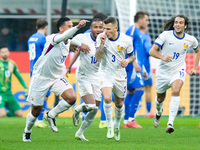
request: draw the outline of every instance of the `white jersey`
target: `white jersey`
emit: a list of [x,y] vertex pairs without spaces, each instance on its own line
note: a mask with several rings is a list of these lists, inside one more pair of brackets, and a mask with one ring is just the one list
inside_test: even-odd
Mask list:
[[80,42],[85,44],[89,46],[90,48],[90,52],[86,54],[84,52],[80,51],[80,64],[76,71],[76,74],[78,74],[78,76],[83,76],[87,78],[87,80],[94,82],[97,82],[95,81],[99,80],[99,72],[98,74],[99,66],[99,62],[95,60],[96,44],[96,40],[93,39],[91,33],[86,33],[84,34],[80,34],[76,35],[73,39],[76,39],[80,41]]
[[163,56],[172,56],[173,58],[173,60],[169,62],[161,61],[157,69],[158,70],[160,74],[172,74],[176,71],[181,69],[185,70],[186,68],[185,60],[186,54],[188,50],[189,49],[193,48],[194,50],[198,48],[198,43],[195,37],[190,35],[186,33],[183,34],[185,35],[181,38],[177,37],[174,32],[174,30],[169,30],[171,31],[165,31],[159,35],[159,37],[155,40],[155,44],[161,47],[162,47],[161,52]]
[[[121,79],[125,77],[124,76],[126,77],[126,73],[125,68],[121,67],[120,62],[123,59],[125,59],[126,54],[132,54],[133,52],[133,46],[131,37],[128,36],[123,33],[118,32],[118,36],[117,39],[114,40],[110,39],[107,38],[104,45],[104,52],[100,67],[100,72],[104,72],[105,73],[110,75],[108,76],[112,76],[117,79]],[[101,41],[99,35],[97,38],[97,47],[99,47]]]
[[34,68],[33,75],[36,74],[41,77],[47,79],[54,79],[58,78],[63,77],[66,73],[65,59],[67,58],[69,51],[69,42],[65,45],[64,41],[57,43],[54,42],[54,38],[56,35],[57,34],[53,34],[48,36],[47,37],[45,46],[41,56],[39,58],[37,62],[35,63]]

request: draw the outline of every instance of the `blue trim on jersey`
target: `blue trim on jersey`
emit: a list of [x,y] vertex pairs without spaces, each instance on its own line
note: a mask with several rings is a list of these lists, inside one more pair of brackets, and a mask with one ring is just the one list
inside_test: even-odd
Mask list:
[[120,32],[118,32],[118,37],[115,39],[111,39],[109,38],[110,41],[114,41],[118,40],[119,36],[120,36]]
[[198,47],[194,48],[195,51],[199,46],[196,46]]
[[175,35],[175,31],[173,29],[173,34],[176,38],[181,40],[182,39],[185,37],[185,32],[182,38],[180,38]]
[[127,53],[127,55],[129,55],[133,54],[134,50],[130,53]]
[[67,43],[64,42],[65,46],[66,45],[70,42],[67,41]]
[[43,55],[46,55],[54,46],[51,44],[50,44],[45,54]]
[[154,42],[154,44],[158,45],[159,47],[163,46],[159,44],[160,43]]
[[90,35],[91,39],[95,42],[97,41],[94,39],[93,40],[92,33],[91,31]]

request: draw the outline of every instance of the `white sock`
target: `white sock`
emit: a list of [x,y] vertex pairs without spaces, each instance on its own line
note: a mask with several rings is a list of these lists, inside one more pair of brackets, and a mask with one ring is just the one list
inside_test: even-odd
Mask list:
[[124,114],[124,104],[121,108],[117,108],[115,105],[115,113],[114,126],[115,128],[119,128],[120,126],[120,122]]
[[60,113],[64,112],[64,111],[69,109],[71,106],[68,102],[62,99],[58,104],[56,107],[49,111],[48,116],[52,118],[54,118]]
[[85,130],[89,127],[95,118],[96,115],[98,110],[98,107],[94,107],[96,108],[92,110],[93,111],[88,112],[86,116],[85,117],[85,118],[80,127],[78,131],[77,130],[77,134],[82,135]]
[[103,105],[106,118],[107,124],[108,127],[112,127],[113,126],[112,113],[112,103],[107,104],[107,103],[104,102]]
[[135,118],[131,117],[129,117],[128,120],[128,122],[131,122],[135,120]]
[[155,99],[156,108],[157,112],[155,113],[159,116],[161,116],[162,112],[163,101],[162,103],[159,103],[157,100],[157,95]]
[[124,122],[122,123],[127,124],[128,120],[124,120]]
[[169,109],[169,117],[168,124],[171,124],[173,127],[173,123],[177,114],[180,102],[180,96],[172,96]]
[[24,130],[25,131],[23,132],[30,133],[35,122],[37,118],[38,117],[34,117],[30,111],[26,118],[26,125]]
[[96,107],[96,104],[87,104],[83,103],[81,104],[74,109],[78,112],[88,112],[92,110]]

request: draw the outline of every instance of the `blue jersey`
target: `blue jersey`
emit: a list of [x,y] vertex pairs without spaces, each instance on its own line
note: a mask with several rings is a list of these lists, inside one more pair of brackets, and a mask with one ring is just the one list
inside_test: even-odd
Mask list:
[[144,50],[144,66],[148,74],[149,75],[151,71],[150,64],[149,55],[150,57],[149,52],[152,46],[151,43],[151,39],[149,35],[145,33],[142,34],[142,35]]
[[144,49],[142,39],[142,34],[136,26],[132,25],[133,26],[130,26],[126,32],[126,35],[131,36],[133,41],[134,52],[137,62],[141,69],[141,72],[137,73],[133,67],[133,63],[129,63],[126,68],[127,74],[127,89],[130,91],[132,91],[137,88],[144,87],[144,82],[142,76],[142,70],[144,63]]
[[33,67],[35,63],[41,55],[45,44],[46,42],[46,37],[41,33],[36,32],[36,33],[33,34],[28,40],[29,53],[30,65],[30,75],[32,76]]
[[[131,36],[133,39],[133,44],[135,57],[137,61],[137,62],[141,69],[142,69],[143,63],[144,65],[144,60],[143,45],[141,35],[142,37],[141,33],[142,34],[136,26],[133,25],[129,27],[126,32],[126,35]],[[129,71],[133,69],[133,64],[131,63],[130,62],[126,68],[126,71]]]

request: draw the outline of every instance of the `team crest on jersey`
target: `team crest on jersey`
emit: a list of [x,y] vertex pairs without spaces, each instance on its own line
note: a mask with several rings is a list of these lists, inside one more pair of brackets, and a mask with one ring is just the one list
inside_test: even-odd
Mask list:
[[185,42],[184,44],[184,51],[187,51],[188,47],[188,46]]
[[85,90],[87,89],[83,89],[83,92],[87,91]]
[[184,44],[184,49],[187,49],[188,47],[188,46],[185,42]]
[[102,86],[103,82],[103,81],[101,81],[100,83]]
[[124,47],[120,47],[120,45],[118,45],[117,48],[120,52],[121,51],[125,48]]

